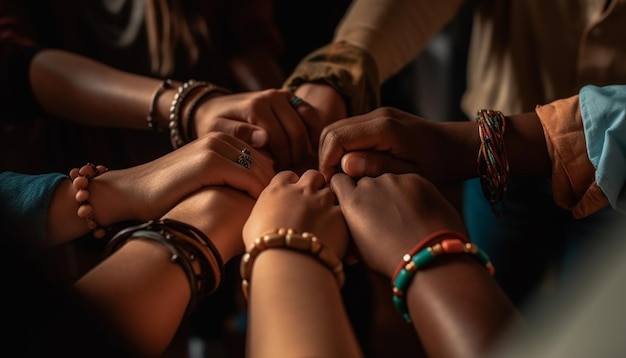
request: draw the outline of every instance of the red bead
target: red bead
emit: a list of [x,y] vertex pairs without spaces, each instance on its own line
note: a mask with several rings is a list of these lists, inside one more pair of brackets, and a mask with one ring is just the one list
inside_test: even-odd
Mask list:
[[461,240],[455,239],[446,239],[441,242],[442,247],[444,252],[449,253],[460,253],[464,252],[464,244]]

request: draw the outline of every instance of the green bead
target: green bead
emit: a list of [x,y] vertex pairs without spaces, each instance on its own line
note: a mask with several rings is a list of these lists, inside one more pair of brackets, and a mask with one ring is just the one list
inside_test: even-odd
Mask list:
[[421,269],[428,265],[435,257],[435,256],[430,250],[426,249],[424,249],[419,252],[410,259],[414,262],[418,269]]
[[396,309],[405,319],[406,320],[410,320],[410,315],[409,317],[408,308],[405,299],[401,297],[396,296],[392,296],[393,303]]
[[413,277],[413,274],[412,274],[403,268],[398,274],[395,279],[394,282],[394,286],[399,289],[399,290],[405,292],[408,287]]
[[482,250],[480,249],[478,249],[476,255],[477,259],[484,265],[491,261],[490,260],[486,253]]

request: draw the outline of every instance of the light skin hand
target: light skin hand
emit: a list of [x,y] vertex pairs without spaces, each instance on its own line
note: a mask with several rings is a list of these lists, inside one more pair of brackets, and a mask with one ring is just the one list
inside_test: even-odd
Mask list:
[[320,169],[327,180],[340,170],[354,177],[377,176],[384,172],[401,173],[415,172],[437,182],[460,181],[475,175],[475,165],[479,142],[477,127],[474,122],[449,122],[445,123],[430,121],[396,109],[383,107],[366,114],[345,119],[329,125],[322,132],[319,151]]
[[199,106],[195,118],[196,132],[199,136],[214,131],[223,132],[234,136],[248,143],[254,147],[268,152],[274,160],[277,169],[284,169],[295,163],[302,161],[305,157],[313,155],[314,149],[309,140],[309,130],[295,109],[291,106],[290,102],[293,96],[289,91],[271,89],[258,92],[243,93],[211,97]]
[[[137,220],[144,221],[157,218],[164,214],[186,196],[204,187],[226,185],[245,192],[252,197],[257,197],[274,175],[272,161],[240,140],[222,133],[212,133],[148,163],[127,169],[111,170],[91,180],[88,189],[90,194],[89,198],[97,223],[106,226],[123,220]],[[83,220],[77,218],[76,212],[78,205],[74,198],[75,190],[68,181],[58,187],[53,196],[49,211],[48,230],[50,242],[54,244],[71,240],[88,232],[87,227]],[[235,162],[245,146],[250,149],[254,162],[250,169],[244,168]],[[58,223],[73,223],[69,227]]]
[[422,239],[434,231],[445,229],[455,230],[461,233],[465,233],[463,222],[458,213],[433,184],[416,174],[384,174],[376,178],[364,177],[357,181],[345,174],[339,173],[331,178],[330,187],[337,196],[340,206],[361,259],[372,269],[390,277],[403,256]]
[[260,196],[243,230],[243,237],[247,247],[258,237],[270,231],[280,228],[292,228],[299,232],[310,232],[316,235],[320,241],[328,245],[338,257],[343,257],[347,248],[347,229],[334,195],[326,184],[320,173],[315,170],[308,170],[300,177],[293,172],[287,171],[278,173]]

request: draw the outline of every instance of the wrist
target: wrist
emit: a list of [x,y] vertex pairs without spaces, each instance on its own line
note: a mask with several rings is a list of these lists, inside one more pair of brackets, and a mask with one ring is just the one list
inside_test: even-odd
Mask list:
[[295,95],[303,99],[318,111],[324,123],[321,123],[325,126],[347,116],[347,108],[345,98],[335,89],[331,86],[327,84],[319,82],[308,82],[300,85],[294,92]]
[[477,177],[477,158],[481,143],[478,128],[478,123],[474,121],[455,121],[453,122],[444,122],[438,123],[446,137],[445,141],[446,145],[441,147],[441,150],[445,150],[443,161],[447,163],[454,163],[454,165],[448,165],[448,175],[450,180],[456,182]]

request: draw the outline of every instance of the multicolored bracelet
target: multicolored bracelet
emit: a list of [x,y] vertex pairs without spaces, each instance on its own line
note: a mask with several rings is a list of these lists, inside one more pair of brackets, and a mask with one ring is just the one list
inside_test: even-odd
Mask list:
[[249,298],[249,289],[252,272],[253,263],[261,252],[267,249],[274,248],[288,249],[310,255],[318,260],[333,272],[341,289],[345,281],[345,275],[342,262],[334,254],[331,250],[320,242],[313,233],[303,232],[301,235],[292,229],[281,228],[264,235],[256,239],[250,246],[242,257],[240,265],[240,272],[242,279],[242,288],[245,299]]
[[[505,207],[505,198],[507,190],[509,178],[509,164],[505,149],[503,136],[506,128],[506,121],[502,112],[492,110],[482,109],[477,112],[476,120],[479,125],[479,133],[481,144],[477,160],[477,168],[482,190],[486,198],[489,202],[494,213],[499,217],[503,216]],[[498,208],[498,204],[501,204],[501,208]]]
[[105,236],[108,229],[98,224],[93,213],[93,208],[89,200],[89,192],[87,188],[91,180],[109,169],[102,165],[95,165],[91,163],[88,163],[80,168],[74,168],[68,173],[73,186],[76,190],[75,198],[79,205],[77,212],[77,215],[85,220],[89,229],[93,231],[93,236],[96,238],[101,238]]
[[414,277],[418,270],[426,268],[436,257],[445,254],[460,254],[458,253],[470,254],[480,262],[488,271],[490,275],[494,275],[495,269],[486,253],[471,242],[466,242],[463,235],[457,233],[458,237],[452,238],[447,238],[438,243],[420,250],[420,251],[407,257],[408,254],[403,257],[402,268],[392,279],[392,299],[396,309],[408,323],[411,323],[411,319],[406,301],[406,293]]

